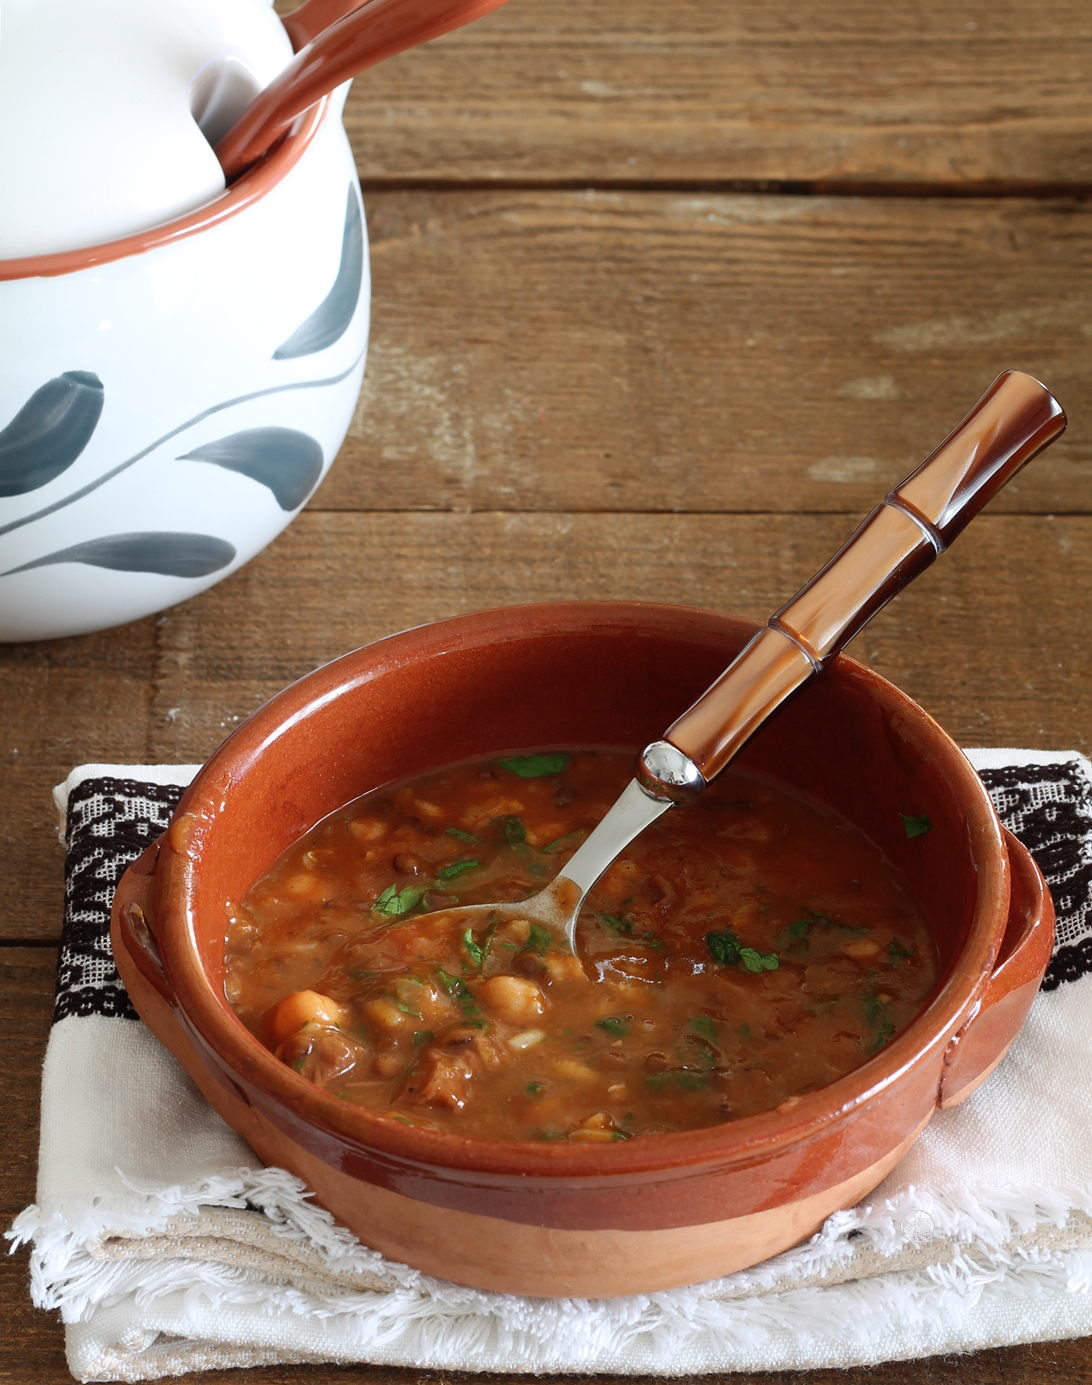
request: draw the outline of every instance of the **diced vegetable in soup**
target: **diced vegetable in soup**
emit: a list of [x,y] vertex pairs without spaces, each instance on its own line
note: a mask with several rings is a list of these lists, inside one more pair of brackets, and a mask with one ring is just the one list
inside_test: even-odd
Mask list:
[[729,770],[693,806],[668,812],[634,841],[595,886],[582,909],[575,958],[563,938],[526,919],[467,923],[458,905],[526,899],[556,875],[632,776],[632,754],[568,749],[461,764],[368,795],[327,818],[285,853],[255,885],[230,919],[225,994],[244,1023],[293,1070],[335,1095],[413,1125],[489,1139],[605,1142],[717,1124],[784,1105],[863,1064],[914,1018],[937,981],[936,953],[922,914],[898,873],[855,828],[773,784]]

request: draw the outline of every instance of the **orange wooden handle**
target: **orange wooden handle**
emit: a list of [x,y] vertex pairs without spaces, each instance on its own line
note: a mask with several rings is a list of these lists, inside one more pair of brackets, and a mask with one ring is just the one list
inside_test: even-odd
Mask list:
[[719,773],[764,721],[844,647],[896,594],[936,559],[989,499],[1037,453],[1065,431],[1065,412],[1045,387],[1025,373],[1003,372],[949,437],[869,515],[843,547],[791,602],[779,610],[713,686],[668,729],[664,738],[688,755],[707,781]]
[[1033,857],[1007,829],[1004,833],[1011,871],[1011,891],[1009,917],[995,966],[980,1001],[971,1018],[948,1044],[938,1090],[938,1104],[944,1108],[956,1105],[970,1095],[990,1074],[1007,1053],[1026,1018],[1051,958],[1055,934],[1055,916],[1051,897]]
[[325,29],[359,7],[363,0],[306,0],[303,4],[286,16],[282,16],[282,23],[292,43],[294,50],[298,52],[317,37]]
[[[316,22],[324,15],[341,15],[303,48],[270,85],[260,93],[214,148],[229,185],[266,153],[302,112],[350,78],[391,56],[456,29],[499,7],[506,0],[364,0],[347,11],[337,0],[322,0],[322,9],[313,17]],[[302,14],[300,23],[306,31],[312,27]]]

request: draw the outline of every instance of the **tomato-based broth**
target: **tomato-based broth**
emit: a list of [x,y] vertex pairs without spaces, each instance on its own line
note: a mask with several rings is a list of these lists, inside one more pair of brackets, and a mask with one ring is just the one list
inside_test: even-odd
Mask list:
[[773,784],[729,770],[693,806],[668,812],[636,839],[593,888],[581,910],[575,957],[562,936],[526,919],[467,921],[459,905],[527,899],[555,876],[633,776],[631,753],[555,750],[461,764],[368,794],[324,820],[280,857],[231,913],[226,948],[226,997],[246,1026],[286,1064],[333,1095],[413,1125],[488,1139],[606,1141],[707,1126],[787,1105],[864,1063],[914,1018],[937,981],[936,952],[920,908],[897,872],[855,827]]

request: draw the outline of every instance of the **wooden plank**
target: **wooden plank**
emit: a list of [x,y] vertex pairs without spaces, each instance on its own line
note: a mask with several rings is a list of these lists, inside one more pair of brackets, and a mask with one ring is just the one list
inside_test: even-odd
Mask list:
[[[33,1199],[37,1156],[37,1093],[51,1010],[54,955],[50,948],[0,948],[0,978],[6,1002],[0,1015],[0,1131],[6,1156],[0,1163],[0,1222],[5,1226]],[[1024,1385],[1083,1385],[1092,1380],[1092,1364],[1086,1340],[1008,1348],[922,1362],[896,1362],[850,1371],[818,1370],[807,1374],[808,1385],[992,1385],[1000,1379]],[[20,1385],[32,1379],[40,1385],[72,1385],[63,1354],[63,1330],[54,1315],[34,1310],[27,1292],[27,1249],[12,1256],[0,1255],[0,1316],[5,1328],[0,1358],[0,1380]],[[573,1377],[451,1373],[380,1367],[302,1367],[202,1372],[201,1385],[339,1385],[349,1379],[368,1385],[452,1385],[455,1381],[489,1385],[571,1385]],[[681,1378],[697,1385],[800,1385],[799,1373],[745,1373]],[[604,1385],[658,1385],[658,1377],[599,1376]]]
[[[865,510],[946,435],[1000,370],[1017,365],[1047,381],[1077,421],[1092,411],[1092,205],[1072,202],[916,200],[505,191],[464,193],[380,193],[368,197],[375,287],[374,328],[363,393],[348,441],[312,504],[323,509],[841,511]],[[1000,497],[999,509],[1043,512],[1092,511],[1092,437],[1074,428]]]
[[146,762],[149,739],[148,717],[154,673],[155,643],[154,618],[105,632],[74,639],[25,644],[0,644],[0,854],[3,858],[5,887],[0,893],[0,938],[35,939],[57,937],[63,906],[63,849],[58,841],[51,791],[77,763],[101,760]]
[[[162,618],[159,680],[152,722],[154,754],[164,760],[204,759],[237,721],[285,683],[332,657],[400,628],[470,610],[536,600],[603,598],[658,600],[729,610],[763,620],[798,588],[842,542],[854,525],[846,516],[470,515],[365,515],[308,512],[257,559],[230,579]],[[948,555],[872,623],[851,651],[917,698],[961,743],[1092,748],[1092,648],[1086,636],[1092,617],[1092,518],[987,515],[979,519]]]
[[1086,96],[1092,81],[1092,18],[1081,0],[1037,6],[1026,0],[972,0],[954,7],[943,0],[846,0],[836,7],[818,0],[771,6],[763,0],[673,0],[515,0],[472,26],[374,69],[356,81],[345,116],[364,180],[503,180],[602,182],[606,180],[816,180],[947,185],[1086,182],[1092,175]]

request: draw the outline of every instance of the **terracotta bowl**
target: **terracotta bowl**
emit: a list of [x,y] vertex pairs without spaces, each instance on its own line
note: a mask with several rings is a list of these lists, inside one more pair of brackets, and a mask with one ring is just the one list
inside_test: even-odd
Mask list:
[[[117,963],[137,1009],[217,1109],[265,1161],[294,1170],[338,1219],[385,1255],[466,1285],[538,1295],[610,1296],[696,1282],[746,1267],[809,1236],[833,1210],[854,1204],[886,1175],[938,1108],[963,1099],[999,1063],[1024,1019],[1051,953],[1054,916],[1049,896],[1030,856],[1000,825],[983,786],[955,744],[913,701],[870,671],[844,656],[773,719],[743,754],[741,764],[803,790],[857,824],[903,872],[927,913],[938,943],[943,977],[921,1016],[865,1065],[794,1105],[712,1128],[602,1145],[487,1142],[390,1123],[322,1092],[281,1064],[250,1035],[225,1003],[222,981],[226,910],[289,844],[330,811],[377,785],[468,757],[551,744],[639,747],[652,739],[713,680],[755,631],[751,622],[715,613],[646,604],[571,603],[486,612],[409,631],[347,655],[293,684],[244,723],[202,769],[182,800],[168,832],[125,875],[114,903],[113,934]],[[899,813],[929,815],[933,830],[909,841]]]

